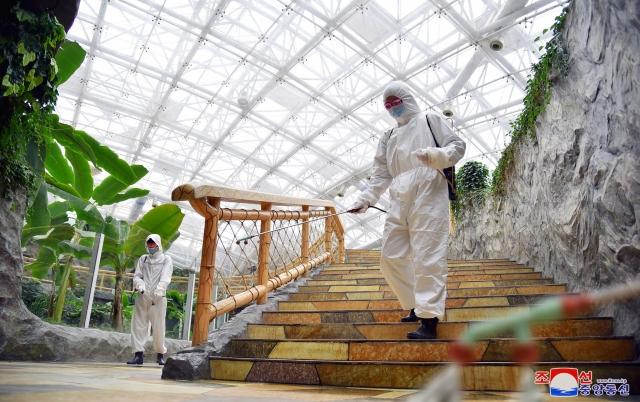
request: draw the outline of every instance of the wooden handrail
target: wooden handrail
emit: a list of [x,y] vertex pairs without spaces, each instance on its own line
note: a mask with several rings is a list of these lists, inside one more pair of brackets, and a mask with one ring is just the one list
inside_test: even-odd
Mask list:
[[330,201],[286,196],[234,188],[223,186],[199,182],[194,182],[181,185],[172,191],[172,201],[189,201],[204,198],[216,198],[222,201],[255,204],[270,203],[274,206],[299,206],[306,205],[320,207],[334,207],[334,203]]
[[[293,197],[232,188],[210,184],[197,182],[183,184],[172,191],[172,201],[189,201],[195,211],[205,218],[205,224],[198,293],[192,342],[193,346],[207,342],[209,322],[217,316],[247,304],[255,300],[259,305],[266,302],[268,292],[302,275],[306,275],[308,270],[323,262],[330,262],[335,258],[332,256],[333,234],[338,238],[338,259],[344,262],[344,228],[336,215],[325,219],[325,232],[311,246],[309,224],[310,218],[326,216],[337,213],[332,201]],[[211,299],[215,280],[215,259],[217,244],[219,239],[218,222],[231,220],[250,221],[260,221],[260,233],[258,247],[258,265],[257,280],[258,284],[245,291],[213,304]],[[300,251],[300,255],[292,258],[283,267],[275,268],[274,277],[269,279],[270,248],[272,240],[271,227],[272,220],[302,220]],[[221,201],[248,204],[260,204],[260,210],[220,208]],[[277,209],[276,206],[296,207],[301,210]],[[238,282],[245,281],[245,277],[238,277]],[[310,207],[321,208],[310,211]],[[223,280],[226,288],[228,280]]]

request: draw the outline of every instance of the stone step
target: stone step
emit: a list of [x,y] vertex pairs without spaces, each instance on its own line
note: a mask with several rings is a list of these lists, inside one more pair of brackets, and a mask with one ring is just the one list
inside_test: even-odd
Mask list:
[[[530,273],[489,274],[465,275],[453,275],[447,277],[447,282],[464,282],[487,281],[502,280],[525,279],[536,279],[541,278],[542,273],[538,272],[534,272]],[[348,279],[336,278],[334,279],[326,277],[334,275],[317,275],[306,282],[306,285],[313,286],[357,285],[386,284],[386,281],[380,273],[380,277],[368,278],[360,278]]]
[[[292,383],[310,385],[349,387],[400,388],[409,389],[420,388],[449,366],[449,363],[399,362],[306,361],[286,359],[253,359],[218,357],[210,357],[211,379],[229,381],[242,381],[272,383]],[[467,391],[521,391],[521,378],[524,372],[539,371],[548,371],[552,368],[561,367],[578,368],[579,371],[592,371],[593,379],[604,378],[625,378],[629,384],[640,384],[640,363],[622,362],[609,363],[605,362],[586,362],[576,363],[558,362],[536,363],[530,367],[525,367],[520,364],[495,362],[491,363],[470,363],[461,368],[461,389]],[[541,392],[548,392],[547,386],[539,386]]]
[[[546,298],[551,297],[549,293],[496,296],[447,297],[445,304],[448,307],[461,307],[498,306],[519,306],[525,304],[530,304],[539,303]],[[333,301],[337,302],[342,301],[361,301],[371,302],[375,301],[379,303],[387,301],[397,304],[397,298],[392,294],[384,295],[391,292],[357,292],[355,293],[293,293],[289,295],[289,301],[294,302],[322,302]]]
[[[407,316],[409,312],[402,309],[382,309],[376,310],[369,309],[365,310],[339,310],[333,311],[329,310],[309,311],[276,311],[262,312],[263,324],[320,323],[364,323],[399,322],[402,317]],[[443,321],[483,321],[496,319],[511,315],[530,313],[531,306],[500,306],[498,307],[465,307],[445,308],[445,317]]]
[[[343,273],[366,273],[372,271],[380,271],[380,267],[379,264],[346,265],[339,265],[333,264],[330,266],[325,267],[318,271],[320,273],[335,273],[339,271]],[[473,273],[491,271],[486,273],[499,273],[503,270],[510,270],[528,268],[520,264],[512,264],[510,265],[497,266],[453,267],[448,267],[448,272],[453,273],[457,273],[463,271],[470,271]],[[533,271],[530,267],[528,272]]]
[[[511,280],[478,281],[456,282],[447,281],[446,285],[447,289],[458,289],[496,287],[517,287],[527,285],[549,285],[553,283],[552,279],[515,279]],[[346,285],[300,286],[299,292],[309,293],[324,292],[357,292],[388,291],[392,290],[389,285],[383,284],[374,284],[372,285]]]
[[[348,300],[305,300],[300,296],[312,296],[316,294],[296,294],[298,300],[278,301],[278,311],[326,311],[349,310],[365,310],[400,309],[402,308],[397,298],[390,298],[382,299],[378,298],[370,299]],[[528,295],[496,296],[483,296],[452,298],[447,298],[444,305],[448,308],[461,307],[483,307],[516,306],[536,304],[550,297],[548,294],[530,294]]]
[[[360,279],[383,278],[383,272],[371,270],[364,271],[366,272],[356,271],[353,273],[341,273],[335,271],[319,272],[313,276],[313,280],[328,280],[351,279]],[[515,268],[511,269],[490,270],[462,271],[449,271],[447,276],[451,278],[456,277],[465,277],[471,275],[499,275],[522,274],[533,274],[534,272],[532,268]]]
[[[369,324],[339,323],[327,323],[323,324],[282,324],[278,325],[264,324],[248,324],[248,338],[253,339],[369,339],[406,340],[406,334],[418,327],[420,323],[381,323]],[[612,336],[612,317],[587,317],[533,324],[530,329],[532,338],[558,337],[601,336]],[[485,322],[451,322],[443,321],[437,325],[438,339],[458,339],[468,330],[469,326],[481,324]],[[511,332],[504,332],[495,335],[496,338],[510,338],[514,336]]]
[[[555,294],[564,293],[566,290],[565,284],[554,284],[550,285],[527,285],[516,287],[509,286],[505,287],[472,288],[466,289],[447,289],[448,298],[460,298],[490,296],[509,296],[535,294]],[[393,291],[386,291],[343,292],[300,293],[294,293],[290,294],[290,300],[295,301],[332,300],[366,300],[393,299],[397,298]]]
[[[325,361],[329,360],[344,361],[385,361],[408,362],[444,362],[451,361],[449,352],[452,344],[458,341],[449,339],[435,340],[344,340],[292,339],[285,340],[245,339],[236,338],[231,340],[230,357],[239,358],[304,360]],[[538,347],[538,362],[571,362],[588,361],[611,362],[631,361],[634,357],[633,337],[609,336],[605,337],[571,337],[537,338],[530,340]],[[477,341],[473,347],[473,353],[470,359],[475,362],[509,362],[512,358],[512,348],[521,342],[514,338],[494,338]]]

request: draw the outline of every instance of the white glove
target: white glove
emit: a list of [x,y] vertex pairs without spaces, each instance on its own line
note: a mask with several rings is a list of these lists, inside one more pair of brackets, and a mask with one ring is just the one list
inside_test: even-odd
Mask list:
[[350,208],[349,206],[348,212],[358,214],[365,213],[369,206],[369,204],[364,202],[365,201],[356,201]]
[[431,168],[440,170],[449,167],[453,165],[449,162],[449,157],[445,151],[440,148],[429,147],[424,149],[419,149],[412,152],[423,164]]
[[138,285],[137,288],[138,292],[142,294],[145,292],[145,287],[144,282],[141,281]]
[[161,289],[156,289],[154,293],[154,298],[157,299],[155,300],[160,299],[165,296],[165,291]]

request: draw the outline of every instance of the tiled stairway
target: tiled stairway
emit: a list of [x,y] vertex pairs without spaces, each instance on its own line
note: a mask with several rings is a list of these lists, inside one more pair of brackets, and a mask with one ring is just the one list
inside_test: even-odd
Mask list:
[[[450,260],[447,284],[446,319],[438,324],[438,340],[407,340],[406,333],[418,327],[418,323],[400,323],[400,317],[407,315],[379,271],[379,252],[351,250],[347,252],[347,263],[328,266],[314,276],[286,301],[279,302],[279,311],[263,313],[263,324],[249,324],[248,339],[233,339],[230,357],[211,357],[211,379],[359,387],[420,388],[447,365],[449,345],[475,323],[528,311],[531,307],[549,295],[565,292],[565,285],[553,283],[533,270],[507,260]],[[463,389],[468,390],[485,390],[504,391],[519,390],[521,370],[548,370],[554,367],[575,367],[582,371],[593,371],[593,378],[626,378],[630,384],[640,384],[640,364],[630,362],[634,359],[633,337],[612,336],[612,318],[582,317],[532,325],[531,334],[539,350],[539,362],[531,369],[510,362],[511,348],[515,341],[508,332],[477,343],[476,361],[463,368]]]

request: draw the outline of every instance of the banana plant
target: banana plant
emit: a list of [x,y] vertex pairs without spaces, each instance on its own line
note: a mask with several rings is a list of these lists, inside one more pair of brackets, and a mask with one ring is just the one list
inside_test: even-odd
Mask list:
[[105,237],[101,261],[113,267],[116,272],[115,296],[112,308],[112,327],[119,331],[123,331],[123,313],[122,296],[124,292],[124,275],[127,269],[134,269],[139,258],[146,253],[145,242],[149,235],[155,233],[161,237],[163,250],[167,251],[180,234],[178,230],[185,215],[178,206],[171,204],[164,204],[150,210],[139,220],[131,226],[127,222],[107,217],[104,232]]
[[[130,187],[147,174],[148,170],[141,165],[130,165],[109,148],[102,145],[87,133],[60,122],[58,116],[50,115],[50,135],[40,144],[30,144],[27,150],[27,159],[36,175],[42,180],[26,217],[27,225],[23,228],[22,247],[32,238],[42,245],[35,263],[29,266],[34,277],[43,278],[51,270],[59,289],[56,305],[51,308],[55,320],[60,321],[64,304],[64,296],[70,283],[73,287],[75,275],[71,263],[72,257],[83,259],[90,255],[93,239],[89,232],[102,233],[105,229],[105,219],[96,207],[112,204],[147,195],[149,190]],[[59,68],[58,85],[66,81],[81,64],[86,53],[77,43],[65,41],[55,58]],[[95,188],[91,165],[110,174]],[[48,193],[52,193],[64,200],[48,205]],[[62,265],[61,260],[67,261]]]

